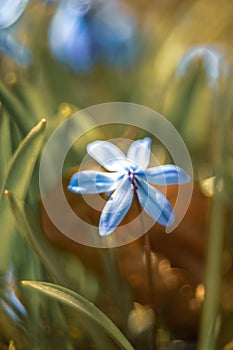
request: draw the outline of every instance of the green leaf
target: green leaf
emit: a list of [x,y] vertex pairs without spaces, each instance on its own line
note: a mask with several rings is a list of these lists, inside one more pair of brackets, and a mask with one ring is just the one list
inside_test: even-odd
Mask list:
[[13,157],[9,166],[7,174],[1,190],[1,195],[5,189],[9,189],[13,191],[18,196],[23,199],[27,191],[30,181],[33,170],[44,140],[46,124],[46,120],[42,119],[29,133],[21,143],[13,156]]
[[0,163],[0,182],[1,184],[4,180],[6,174],[5,173],[7,166],[8,163],[11,157],[12,151],[11,145],[11,141],[10,128],[9,121],[5,112],[1,106],[0,107],[0,150],[5,150],[1,152]]
[[27,287],[31,288],[62,302],[67,305],[77,310],[85,316],[90,319],[94,321],[104,329],[118,344],[122,349],[128,350],[132,350],[134,349],[128,340],[115,324],[100,310],[92,303],[85,298],[78,294],[68,289],[61,286],[50,283],[45,282],[27,281],[22,281],[22,284]]
[[44,89],[37,89],[34,84],[32,84],[25,80],[17,79],[15,83],[14,83],[12,87],[15,94],[24,107],[27,112],[33,119],[34,122],[38,122],[42,117],[46,115],[50,115],[52,111],[48,108],[48,103],[45,103],[44,97],[41,94],[45,92]]
[[30,116],[16,97],[6,88],[4,84],[0,81],[0,99],[2,103],[8,112],[10,116],[16,123],[22,132],[23,135],[26,135],[28,132],[33,126],[33,121]]
[[[23,141],[24,137],[23,138],[22,134],[17,125],[14,121],[15,120],[10,120],[10,136],[12,149],[12,153],[14,153],[18,148],[21,142]],[[8,118],[9,120],[9,115]]]
[[[60,251],[58,256],[58,254],[45,238],[40,228],[40,224],[32,214],[23,201],[16,197],[10,192],[6,190],[6,196],[9,202],[12,212],[16,219],[20,230],[30,245],[39,256],[40,260],[53,278],[58,282],[72,288],[73,280],[71,282],[67,274],[67,268],[72,268],[67,263],[67,259],[61,255]],[[110,348],[109,339],[104,333],[96,330],[91,323],[83,325],[83,328],[89,335],[95,343],[99,345],[98,349],[105,350]],[[80,289],[85,294],[87,290],[86,288],[91,284],[92,278],[85,270],[85,275],[86,282],[83,284],[82,278],[75,283],[76,287]],[[76,274],[80,275],[80,267],[78,263],[71,265],[76,270]],[[52,317],[54,317],[54,307],[51,311]],[[84,272],[84,271],[81,271],[81,276]]]
[[4,197],[1,195],[6,187],[16,193],[20,198],[24,199],[28,191],[28,188],[37,158],[39,154],[45,134],[45,120],[43,120],[35,126],[22,142],[19,146],[10,162],[0,193],[0,213],[1,231],[0,238],[1,242],[0,249],[0,271],[5,271],[11,259],[11,251],[13,248],[13,242],[15,227],[14,219],[12,221],[12,215]]
[[59,261],[57,255],[50,244],[45,238],[40,228],[40,224],[32,215],[26,207],[24,201],[15,196],[12,192],[6,190],[5,194],[10,206],[12,213],[16,220],[18,226],[21,231],[28,242],[34,250],[39,256],[42,262],[52,276],[60,283],[65,284],[69,284],[65,276],[65,272],[61,265],[59,265]]

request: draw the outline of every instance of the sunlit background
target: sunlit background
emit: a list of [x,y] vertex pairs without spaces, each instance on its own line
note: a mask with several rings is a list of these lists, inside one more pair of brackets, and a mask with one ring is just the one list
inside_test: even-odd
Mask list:
[[[232,61],[233,51],[233,5],[231,0],[157,0],[131,1],[121,0],[0,0],[0,224],[0,350],[43,349],[71,350],[94,349],[183,350],[188,349],[209,350],[218,349],[233,350],[233,217],[232,213],[233,181]],[[41,203],[38,183],[40,155],[45,142],[59,124],[74,113],[92,105],[115,101],[139,104],[159,112],[173,124],[184,139],[192,159],[194,174],[194,190],[191,204],[183,221],[171,235],[165,235],[163,227],[157,224],[149,231],[151,246],[151,261],[155,291],[154,296],[148,285],[143,238],[123,247],[112,249],[97,249],[80,245],[66,238],[50,221]],[[77,196],[65,190],[70,176],[76,170],[85,153],[86,144],[103,134],[106,139],[117,137],[136,138],[139,130],[109,127],[83,136],[64,164],[64,191],[73,210],[90,222],[98,225],[99,214],[93,211]],[[158,144],[156,155],[162,164],[169,158],[162,146]],[[46,285],[22,285],[21,280],[52,282],[50,288]],[[178,189],[171,185],[168,189],[168,197],[173,205]],[[109,318],[103,319],[86,301],[90,301]],[[89,117],[80,123],[81,130],[94,123]],[[55,186],[51,190],[55,207],[59,210]],[[52,162],[47,176],[54,176]],[[128,215],[134,215],[135,206]],[[119,328],[114,329],[110,320]]]

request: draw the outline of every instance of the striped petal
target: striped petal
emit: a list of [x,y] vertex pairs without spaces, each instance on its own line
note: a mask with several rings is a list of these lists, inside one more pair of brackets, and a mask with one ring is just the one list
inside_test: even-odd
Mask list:
[[112,233],[122,221],[126,215],[132,203],[134,192],[131,187],[131,183],[128,179],[123,181],[120,185],[111,196],[105,206],[101,214],[99,226],[99,234],[102,236],[106,236]]
[[164,226],[170,226],[174,222],[175,216],[173,209],[170,203],[164,195],[159,191],[155,188],[150,185],[141,178],[139,182],[137,179],[137,184],[138,188],[137,193],[138,198],[141,205],[147,214],[153,218],[157,222]]
[[148,165],[150,160],[150,156],[151,140],[149,137],[143,138],[145,139],[135,141],[131,144],[128,150],[127,157],[129,159],[134,163],[138,165],[141,169],[146,169]]
[[168,165],[157,166],[152,168],[149,168],[144,171],[143,176],[145,175],[147,181],[153,184],[160,185],[182,184],[185,183],[189,182],[191,180],[189,176],[179,167],[174,165]]
[[128,169],[129,169],[129,164],[128,164],[126,156],[124,154],[118,147],[111,143],[106,141],[96,141],[92,143],[90,143],[87,147],[87,151],[89,155],[93,158],[107,170],[110,171],[124,171]]
[[125,175],[119,172],[115,173],[109,173],[92,170],[88,171],[82,171],[74,174],[72,177],[68,186],[68,190],[77,194],[92,194],[99,193],[110,192],[114,190]]

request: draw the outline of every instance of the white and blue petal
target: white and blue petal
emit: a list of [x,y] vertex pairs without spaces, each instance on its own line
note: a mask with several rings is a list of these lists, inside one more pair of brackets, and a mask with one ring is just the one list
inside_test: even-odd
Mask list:
[[118,147],[111,143],[107,141],[97,141],[90,143],[87,147],[87,151],[89,155],[93,158],[102,166],[107,170],[110,171],[125,171],[129,169],[129,165],[126,157],[124,154]]
[[147,181],[153,184],[160,185],[182,184],[190,181],[190,177],[179,167],[174,165],[170,165],[168,164],[166,165],[158,166],[151,168],[146,169],[142,175],[143,176],[145,176]]
[[129,210],[133,200],[134,192],[131,187],[131,182],[126,178],[114,192],[109,199],[106,204],[101,214],[99,226],[99,234],[102,236],[106,236],[110,234],[114,231],[124,218]]
[[25,9],[29,0],[1,0],[0,3],[0,30],[3,29],[7,28],[17,21],[16,20],[21,16],[21,15]]
[[75,173],[72,177],[68,186],[68,190],[74,193],[79,194],[93,194],[98,193],[111,192],[116,189],[120,181],[124,178],[125,174],[118,172],[114,173],[110,173],[92,170],[88,170],[86,171],[82,171]]
[[138,197],[140,203],[145,212],[154,220],[160,224],[164,226],[171,226],[175,219],[174,211],[170,203],[164,195],[145,181],[141,179],[136,181],[138,189],[136,193]]
[[137,164],[139,168],[143,169],[147,169],[150,159],[151,140],[149,137],[143,138],[145,139],[135,141],[131,144],[128,150],[127,157],[130,160],[135,164]]

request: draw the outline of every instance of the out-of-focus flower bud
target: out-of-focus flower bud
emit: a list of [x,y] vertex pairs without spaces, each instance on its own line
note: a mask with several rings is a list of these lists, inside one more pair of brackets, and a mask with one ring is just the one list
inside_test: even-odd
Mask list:
[[16,294],[15,290],[17,289],[15,284],[13,266],[11,265],[8,270],[5,277],[4,278],[4,286],[3,291],[1,286],[0,291],[0,308],[2,308],[9,317],[14,321],[18,323],[21,323],[23,319],[27,318],[27,312],[24,306],[21,302]]
[[182,76],[186,74],[189,68],[193,67],[193,65],[198,64],[202,64],[207,76],[212,84],[215,85],[217,81],[220,77],[224,66],[224,53],[217,46],[211,45],[205,46],[195,46],[190,49],[184,56],[181,61],[177,69],[177,75]]
[[88,71],[94,64],[94,59],[92,53],[93,50],[90,38],[91,37],[87,19],[81,5],[76,4],[77,8],[75,8],[68,3],[62,2],[52,20],[49,31],[49,42],[51,50],[55,58],[62,63],[69,66],[72,70]]
[[113,1],[105,2],[105,3],[97,9],[92,19],[90,24],[94,43],[97,50],[96,54],[98,55],[109,64],[122,66],[127,65],[133,62],[139,50],[138,37],[134,18],[126,12],[119,8],[119,3]]
[[16,30],[15,26],[17,21],[24,11],[27,5],[29,0],[0,0],[0,51],[10,57],[18,64],[22,66],[28,66],[32,61],[32,55],[30,51],[23,45],[18,41],[16,34]]
[[12,28],[7,29],[1,30],[0,31],[0,51],[2,52],[13,59],[17,64],[23,67],[25,67],[29,65],[32,61],[33,56],[32,55],[31,51],[28,49],[18,41]]
[[[227,59],[226,50],[223,46],[211,44],[213,45],[201,45],[192,47],[182,56],[175,73],[176,78],[169,84],[165,95],[165,100],[163,112],[170,120],[179,131],[190,151],[193,152],[192,160],[195,164],[194,155],[198,162],[198,167],[200,167],[202,160],[204,168],[207,164],[206,159],[210,159],[211,148],[209,147],[210,133],[212,133],[211,125],[213,125],[214,112],[216,104],[216,92],[220,92],[224,85],[227,77],[230,71],[230,66]],[[208,172],[202,178],[210,177],[213,174]]]
[[82,72],[87,72],[94,66],[97,61],[102,61],[112,65],[124,66],[133,62],[138,52],[138,42],[136,26],[134,18],[126,10],[121,8],[121,4],[115,0],[105,1],[83,1],[71,0],[69,1],[61,1],[60,5],[51,22],[49,30],[49,43],[53,56],[59,61],[75,71]]
[[3,29],[7,28],[17,21],[16,20],[21,16],[21,15],[25,9],[29,0],[0,0],[0,30]]

